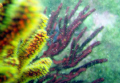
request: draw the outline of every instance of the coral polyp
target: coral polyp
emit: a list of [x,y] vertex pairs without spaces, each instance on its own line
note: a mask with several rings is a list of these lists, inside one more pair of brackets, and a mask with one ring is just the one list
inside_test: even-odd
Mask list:
[[39,2],[32,0],[22,0],[18,1],[14,0],[5,0],[1,3],[0,4],[0,82],[3,83],[25,83],[33,79],[39,78],[46,75],[49,71],[49,69],[52,63],[52,61],[49,57],[43,58],[34,62],[31,65],[32,60],[36,57],[46,43],[47,39],[49,38],[45,29],[45,27],[48,18],[44,15],[43,16],[40,4],[37,3]]

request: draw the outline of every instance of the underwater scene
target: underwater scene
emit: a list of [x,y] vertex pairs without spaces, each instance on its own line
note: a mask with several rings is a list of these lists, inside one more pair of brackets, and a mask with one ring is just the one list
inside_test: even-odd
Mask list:
[[62,0],[0,0],[0,83],[120,83],[120,41],[120,34],[119,36],[120,30],[120,0]]

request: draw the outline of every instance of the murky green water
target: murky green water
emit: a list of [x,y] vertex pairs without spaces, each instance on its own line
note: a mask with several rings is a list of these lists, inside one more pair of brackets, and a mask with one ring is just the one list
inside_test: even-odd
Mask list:
[[[120,8],[120,0],[83,0],[77,10],[74,11],[74,9],[75,5],[80,1],[78,0],[39,0],[39,3],[42,3],[42,8],[47,8],[45,16],[46,15],[48,18],[48,23],[46,23],[47,31],[49,38],[49,39],[46,38],[48,43],[49,44],[45,45],[41,52],[37,52],[39,53],[34,60],[29,63],[29,65],[33,63],[34,61],[39,60],[42,56],[46,57],[47,56],[51,58],[55,64],[52,64],[50,71],[46,76],[49,76],[47,77],[43,76],[42,79],[38,78],[29,82],[30,83],[82,83],[98,83],[100,82],[92,82],[95,80],[100,78],[104,78],[104,81],[100,83],[119,83],[120,83],[120,63],[119,65],[120,59]],[[85,20],[76,21],[74,20],[80,17],[77,17],[79,14],[86,6],[90,6],[91,7],[87,10],[83,12],[82,13],[80,18],[86,17],[82,14],[84,13],[85,14],[94,9],[96,10],[85,19]],[[53,19],[50,23],[51,12],[55,11],[60,8],[61,8],[60,12],[58,15],[58,17],[54,18],[55,17],[53,14],[54,21]],[[103,30],[97,32],[95,32],[99,34],[93,38],[90,35],[97,29],[101,27],[102,26],[104,26]],[[6,37],[2,37],[1,33],[4,32],[1,19],[4,19],[4,15],[0,17],[0,20],[2,28],[0,30],[0,38],[4,38]],[[100,64],[92,65],[98,62],[97,61],[95,62],[95,60],[102,59],[106,60],[107,59],[109,61]],[[86,29],[85,33],[83,30],[83,33],[82,38],[78,41],[77,42],[77,38],[79,34],[83,29]],[[7,60],[4,56],[0,57],[0,64],[2,64],[2,66],[0,67],[5,67],[3,61]],[[1,80],[6,80],[3,75],[5,75],[4,74],[1,69],[0,73],[0,82],[2,82]],[[88,47],[97,41],[100,41],[100,45],[94,47],[94,45],[90,47]],[[77,26],[78,22],[82,24],[76,29],[72,32],[74,26]],[[68,19],[70,14],[72,10],[76,13],[69,19]],[[81,57],[83,58],[79,62],[79,57],[80,57],[85,54],[85,53],[90,55]],[[78,74],[78,69],[79,67],[84,69],[80,70],[84,72]],[[95,63],[90,62],[93,64],[87,64],[87,66],[83,65],[92,61]],[[21,15],[25,13],[26,11],[19,10],[23,12],[20,12]],[[48,30],[48,28],[51,23],[53,27]],[[88,37],[90,38],[86,41],[90,41],[88,43],[84,43],[85,41]],[[71,36],[70,41],[66,42],[69,37]],[[68,10],[66,14],[66,8],[69,7],[69,12]],[[65,19],[64,21],[64,19],[67,14],[68,15],[67,20]],[[80,47],[78,50],[77,47],[78,43]],[[62,22],[59,21],[60,18],[62,18]],[[74,25],[71,25],[72,22],[75,22]],[[0,0],[1,4],[4,0]],[[72,44],[73,39],[74,40],[74,44],[73,45]],[[9,13],[14,16],[14,13]],[[64,29],[61,28],[65,26],[66,28]],[[2,5],[0,4],[0,8],[2,8]],[[22,39],[20,39],[20,44],[22,41]],[[1,46],[0,50],[5,48],[3,48]],[[16,74],[15,73],[17,79],[19,79]],[[73,26],[72,27],[71,29],[69,25]],[[28,17],[33,15],[29,15],[28,13]],[[3,54],[5,52],[1,52],[2,55]],[[72,45],[74,49],[70,49],[72,48]],[[85,51],[83,51],[87,49],[89,50]],[[42,62],[40,62],[44,64],[46,63]],[[24,4],[23,2],[23,6],[27,3]],[[84,45],[81,48],[80,46]],[[23,8],[21,5],[21,9]],[[83,27],[87,27],[87,29],[85,28]],[[6,34],[10,34],[8,33],[6,32]],[[8,16],[9,18],[9,15],[5,15]],[[2,15],[1,12],[0,15]],[[10,22],[9,19],[8,22]],[[96,43],[99,44],[99,42]],[[78,63],[76,61],[78,60]],[[8,71],[7,68],[6,71]],[[13,80],[15,80],[14,77]],[[11,11],[7,12],[8,13]],[[56,26],[55,24],[56,21]],[[73,35],[68,35],[71,34]],[[18,48],[19,50],[19,45]],[[65,79],[68,78],[67,80]]]

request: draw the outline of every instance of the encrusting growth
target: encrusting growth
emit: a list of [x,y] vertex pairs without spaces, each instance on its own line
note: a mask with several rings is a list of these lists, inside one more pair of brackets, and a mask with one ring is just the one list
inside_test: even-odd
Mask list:
[[32,0],[18,0],[20,1],[12,0],[5,0],[1,3],[0,4],[0,83],[25,83],[33,79],[39,78],[46,75],[49,71],[49,69],[52,63],[52,61],[49,57],[41,58],[41,59],[36,61],[31,64],[32,60],[36,57],[46,43],[46,41],[49,37],[48,38],[47,33],[44,27],[45,27],[48,18],[44,15],[41,12],[42,7],[40,6],[39,2]]

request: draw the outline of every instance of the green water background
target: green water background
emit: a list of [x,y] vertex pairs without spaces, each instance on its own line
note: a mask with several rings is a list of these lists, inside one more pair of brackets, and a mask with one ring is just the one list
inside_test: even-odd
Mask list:
[[[119,83],[120,79],[120,4],[120,0],[83,0],[83,1],[73,17],[74,20],[76,14],[77,15],[85,6],[90,5],[91,9],[94,8],[97,10],[92,14],[84,21],[82,25],[77,31],[79,31],[86,26],[88,27],[87,32],[88,33],[85,33],[83,40],[87,37],[97,28],[101,26],[104,26],[104,29],[96,36],[92,42],[95,41],[101,41],[101,44],[93,49],[92,53],[90,55],[77,65],[78,66],[79,66],[88,62],[95,59],[107,58],[108,60],[108,62],[100,64],[98,64],[89,68],[84,72],[78,76],[74,79],[73,80],[83,79],[84,80],[87,82],[90,82],[98,78],[102,78],[101,77],[105,78],[105,81],[102,83]],[[70,10],[72,10],[79,0],[44,0],[42,1],[44,5],[44,6],[48,7],[47,11],[47,15],[49,18],[51,11],[55,11],[60,3],[63,3],[63,6],[61,12],[59,16],[62,17],[64,17],[65,11],[68,6],[70,7]],[[68,47],[64,52],[63,54],[67,54],[70,50]],[[4,0],[0,0],[1,3]],[[83,41],[79,41],[80,44]],[[63,71],[61,72],[67,72],[65,71],[67,70]],[[77,35],[75,34],[74,34],[75,36]],[[57,55],[56,58],[58,57]]]

